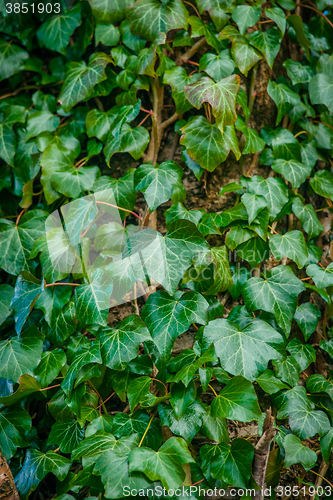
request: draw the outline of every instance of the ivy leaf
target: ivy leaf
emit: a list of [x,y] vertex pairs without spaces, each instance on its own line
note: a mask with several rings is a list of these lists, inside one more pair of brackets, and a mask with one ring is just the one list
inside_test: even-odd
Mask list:
[[249,311],[254,311],[260,309],[269,312],[273,314],[279,326],[288,334],[291,328],[291,324],[297,305],[297,298],[300,293],[305,290],[305,286],[294,274],[288,266],[277,266],[268,273],[267,279],[257,278],[251,278],[243,285],[243,294],[245,305]]
[[167,161],[159,165],[154,166],[153,164],[149,163],[141,165],[135,172],[134,176],[135,190],[143,192],[143,193],[151,211],[155,210],[160,205],[170,199],[175,185],[181,183],[183,172],[179,165],[173,161]]
[[324,269],[315,264],[311,264],[307,267],[306,271],[309,277],[311,276],[317,288],[323,289],[329,286],[333,285],[333,262]]
[[265,145],[265,141],[259,137],[258,133],[253,129],[247,127],[241,117],[238,116],[235,125],[237,129],[241,131],[244,135],[246,140],[245,146],[241,154],[257,153],[264,149]]
[[149,391],[150,385],[152,383],[152,379],[148,376],[144,376],[135,379],[131,382],[129,386],[127,395],[131,412],[133,412],[135,408],[146,395]]
[[189,444],[201,427],[203,423],[203,417],[205,414],[205,410],[201,402],[195,401],[185,409],[181,417],[176,417],[172,408],[168,405],[162,403],[158,405],[158,412],[161,420],[161,424],[169,427],[172,433],[182,437]]
[[42,353],[41,360],[39,364],[34,371],[34,375],[36,379],[42,387],[46,387],[58,376],[60,371],[66,362],[66,356],[64,352],[60,349],[56,349],[56,350],[44,352]]
[[267,17],[275,22],[279,28],[282,34],[283,35],[284,35],[286,27],[286,19],[284,11],[278,7],[275,7],[271,8],[267,8],[265,9],[265,13]]
[[30,444],[24,438],[27,432],[31,430],[31,418],[28,412],[22,408],[18,407],[13,408],[6,408],[0,412],[0,431],[1,451],[6,460],[10,460],[15,453],[18,447],[25,447]]
[[228,50],[224,50],[218,54],[209,53],[205,54],[200,58],[200,62],[199,71],[204,71],[216,82],[231,75],[235,68],[235,64],[230,55]]
[[214,398],[211,406],[215,413],[221,415],[230,420],[237,420],[243,422],[249,422],[256,419],[261,416],[261,410],[258,403],[257,397],[252,384],[250,381],[241,376],[237,376],[229,380],[218,396]]
[[283,389],[288,389],[289,387],[278,378],[277,378],[272,370],[268,369],[266,369],[260,376],[256,378],[256,381],[263,390],[269,394],[274,394],[279,391]]
[[228,39],[232,39],[232,44],[231,53],[234,60],[237,66],[241,72],[246,76],[248,72],[262,57],[260,53],[248,43],[247,39],[239,33],[239,31],[234,27],[229,25],[220,33],[219,37],[221,40]]
[[95,85],[107,79],[105,72],[106,66],[112,61],[110,57],[103,53],[93,53],[90,58],[88,66],[85,62],[73,62],[69,63],[64,82],[60,93],[59,100],[65,112],[67,112],[76,104],[80,101],[88,98],[92,91]]
[[267,91],[269,95],[278,107],[278,113],[276,123],[276,125],[281,121],[282,117],[292,109],[292,108],[300,103],[300,97],[297,93],[290,90],[288,86],[284,84],[278,84],[270,80],[267,87]]
[[[96,341],[92,341],[88,347],[82,347],[76,352],[64,379],[61,384],[61,387],[67,395],[71,390],[72,390],[76,376],[80,369],[86,365],[94,363],[102,364],[102,360],[100,352],[100,344]],[[67,453],[66,451],[63,452]]]
[[146,229],[129,238],[122,257],[130,257],[134,272],[139,276],[143,273],[156,280],[170,293],[174,292],[181,278],[185,272],[190,266],[193,258],[198,252],[207,252],[207,243],[197,229],[194,224],[189,221],[181,220],[174,222],[170,225],[167,233],[164,237],[159,233],[150,229]]
[[202,167],[209,171],[213,171],[220,163],[224,162],[231,149],[234,153],[238,161],[241,155],[236,134],[234,128],[230,126],[225,127],[222,135],[216,124],[210,124],[205,117],[199,116],[181,128],[183,134],[179,142],[185,146],[190,157]]
[[185,472],[182,465],[194,462],[185,442],[181,437],[171,437],[162,445],[160,449],[156,452],[148,448],[143,447],[132,450],[129,456],[129,468],[130,472],[137,471],[143,472],[150,480],[154,481],[161,480],[163,487],[168,489],[179,487],[183,482],[185,478]]
[[119,28],[115,26],[111,25],[97,24],[95,31],[95,45],[96,45],[100,42],[107,46],[113,46],[117,45],[120,39],[120,37]]
[[15,337],[10,340],[5,340],[0,342],[0,377],[18,383],[19,377],[23,374],[33,375],[33,371],[38,364],[41,358],[43,342],[44,336],[39,332],[35,326],[31,326],[23,331],[19,337]]
[[5,40],[0,40],[0,80],[8,78],[20,71],[23,67],[24,61],[29,58],[29,53],[21,48],[20,46],[11,43],[11,41],[7,43]]
[[333,175],[329,171],[325,170],[321,170],[316,172],[314,176],[310,180],[310,184],[314,191],[321,196],[326,198],[333,199]]
[[325,436],[320,439],[320,443],[322,455],[327,465],[328,463],[329,465],[330,454],[331,456],[331,451],[333,443],[333,430],[331,427],[331,429]]
[[72,167],[66,171],[64,170],[52,173],[51,184],[54,189],[68,197],[73,198],[77,198],[83,191],[91,189],[91,188],[96,180],[100,175],[100,171],[98,167],[91,166],[78,168]]
[[153,340],[161,355],[164,356],[169,354],[175,340],[178,336],[186,331],[192,323],[206,324],[206,313],[208,308],[208,304],[202,295],[196,292],[176,292],[174,297],[170,296],[166,291],[158,291],[149,296],[142,311],[142,317],[152,335]]
[[298,437],[291,434],[285,436],[283,443],[286,455],[285,458],[285,466],[288,467],[297,463],[301,463],[305,470],[307,471],[313,468],[317,461],[317,455],[315,451],[304,445]]
[[128,365],[128,363],[138,355],[139,347],[140,343],[151,339],[150,335],[145,325],[137,315],[130,315],[121,322],[114,328],[106,328],[98,333],[98,338],[101,344],[101,351],[103,363],[111,369],[122,370]]
[[112,282],[110,283],[108,279],[102,277],[102,279],[96,279],[89,284],[79,286],[75,288],[75,294],[76,312],[77,318],[79,318],[82,324],[97,324],[102,326],[106,326],[107,315],[108,315],[109,304],[112,288]]
[[213,460],[210,466],[210,472],[213,477],[233,486],[243,488],[247,488],[251,474],[251,466],[254,455],[254,450],[253,445],[244,439],[237,438],[232,441],[231,446],[223,443],[219,445],[220,452]]
[[319,318],[321,317],[321,313],[316,305],[308,302],[302,304],[297,308],[295,313],[294,318],[302,331],[306,342],[315,330],[317,326]]
[[44,290],[44,282],[36,278],[27,271],[22,271],[18,277],[15,286],[13,298],[11,302],[11,307],[14,309],[15,329],[18,334],[20,333],[25,322],[30,312],[32,304],[36,299]]
[[298,42],[301,44],[305,51],[308,59],[309,57],[309,49],[311,45],[304,32],[304,28],[302,19],[299,15],[295,14],[291,15],[290,14],[287,18],[288,23],[293,27],[296,33],[296,37]]
[[167,225],[171,223],[175,220],[183,219],[188,220],[194,223],[194,224],[198,224],[200,220],[203,216],[202,210],[187,210],[182,203],[173,203],[171,207],[165,213],[165,217]]
[[[214,343],[216,353],[220,360],[221,366],[228,372],[234,375],[241,375],[252,381],[266,368],[269,360],[276,359],[281,359],[283,350],[283,340],[280,334],[267,323],[258,319],[242,329],[225,319],[217,319],[210,322],[204,329],[203,337],[208,344]],[[245,285],[250,282],[250,279]]]
[[270,243],[269,241],[270,248],[273,254],[277,260],[281,260],[283,257],[287,257],[297,263],[298,268],[302,268],[306,263],[308,259],[308,253],[306,244],[303,233],[298,230],[294,230],[289,232],[282,235],[273,234],[270,238]]
[[10,395],[6,396],[0,397],[0,404],[6,406],[10,406],[18,402],[35,392],[40,391],[41,387],[39,383],[32,376],[27,374],[24,374],[20,376],[18,381],[19,385],[15,392]]
[[189,16],[188,21],[191,26],[191,37],[194,38],[198,37],[205,36],[207,44],[211,45],[219,53],[223,47],[222,43],[218,39],[214,30],[209,23],[207,24],[202,21],[203,20],[196,16]]
[[274,61],[280,49],[281,34],[278,28],[274,27],[266,31],[257,31],[249,34],[248,37],[250,44],[260,51],[264,56],[271,69],[273,67]]
[[171,0],[161,3],[157,0],[138,0],[130,11],[127,18],[130,23],[130,29],[132,34],[136,36],[140,36],[148,40],[154,41],[155,39],[161,32],[166,33],[172,29],[182,28],[186,30],[188,25],[187,21],[188,13],[181,0]]
[[106,22],[106,24],[115,23],[119,21],[124,17],[126,12],[133,4],[133,0],[113,0],[112,3],[107,0],[89,0],[90,5],[92,9],[93,15],[96,21]]
[[60,122],[60,117],[53,115],[49,110],[43,110],[30,114],[27,123],[27,131],[26,140],[36,136],[43,132],[47,131],[52,132],[57,128]]
[[313,77],[313,73],[312,69],[308,66],[303,66],[300,62],[294,61],[288,58],[283,64],[287,71],[289,77],[292,81],[293,85],[301,83],[308,83],[311,79]]
[[302,342],[298,339],[292,339],[288,344],[286,348],[290,353],[296,360],[302,371],[306,369],[311,363],[316,361],[316,352],[314,347],[310,345],[306,344],[302,344]]
[[247,28],[253,26],[259,20],[261,13],[260,8],[246,5],[239,5],[233,10],[232,14],[232,18],[238,26],[241,35],[245,34]]
[[14,288],[9,285],[3,284],[1,285],[0,286],[0,326],[5,321],[10,314],[11,313],[10,304],[12,300],[14,292]]
[[194,402],[196,398],[196,388],[193,381],[187,388],[182,382],[173,384],[171,391],[172,395],[170,399],[170,403],[175,415],[178,419],[182,417],[186,408]]
[[278,213],[282,210],[283,206],[287,203],[288,199],[288,193],[287,188],[283,180],[278,178],[269,177],[266,179],[256,175],[252,177],[250,182],[246,181],[247,180],[242,181],[242,185],[247,188],[248,192],[259,195],[263,196],[266,200],[268,209],[269,209],[271,216],[275,218]]
[[254,194],[246,193],[244,195],[243,193],[241,200],[245,207],[247,211],[249,224],[250,224],[255,220],[257,216],[260,211],[261,210],[267,206],[267,204],[266,200],[263,196]]
[[27,271],[31,271],[35,268],[36,264],[29,260],[30,253],[33,247],[34,242],[45,232],[45,221],[48,213],[39,210],[31,210],[22,216],[18,225],[5,219],[0,219],[0,232],[1,236],[0,241],[0,264],[3,269],[10,274],[17,275],[23,270]]
[[293,190],[300,187],[300,186],[307,178],[311,173],[312,167],[291,159],[290,160],[278,159],[272,163],[272,169],[276,172],[282,175],[291,183]]
[[217,30],[221,30],[227,22],[229,17],[226,13],[232,13],[235,6],[234,0],[197,0],[197,5],[200,13],[202,14],[203,11],[208,11],[213,22]]
[[44,453],[36,449],[29,449],[26,454],[22,467],[16,477],[15,482],[21,498],[27,498],[33,492],[48,473],[53,473],[61,482],[65,479],[71,466],[69,459],[50,450]]
[[119,138],[115,139],[112,134],[108,134],[105,145],[104,150],[105,158],[108,165],[113,154],[118,152],[129,153],[135,160],[139,160],[143,154],[149,142],[149,132],[143,127],[138,127],[132,128],[128,125],[124,125],[122,132]]
[[77,448],[84,435],[84,431],[76,420],[68,420],[66,421],[59,421],[54,423],[51,428],[51,431],[48,438],[48,444],[54,444],[60,448],[61,452],[66,453],[71,453],[73,449]]
[[330,429],[330,423],[326,414],[321,411],[314,411],[309,402],[305,402],[302,400],[294,398],[290,398],[287,402],[278,416],[278,418],[285,415],[289,415],[289,424],[292,431],[302,440],[310,438],[318,433],[320,436],[324,436]]
[[320,234],[324,229],[322,225],[319,221],[315,210],[311,204],[307,204],[305,205],[301,202],[300,198],[296,197],[293,202],[292,207],[293,212],[300,221],[304,230],[307,232],[309,239],[314,238]]
[[96,182],[93,187],[93,191],[95,192],[95,198],[101,201],[108,201],[110,196],[108,190],[111,189],[117,205],[132,211],[136,203],[137,195],[134,186],[134,169],[129,169],[124,176],[117,179],[105,176],[101,176]]
[[192,84],[195,82],[201,77],[201,73],[196,73],[188,77],[185,69],[180,66],[175,66],[165,72],[163,78],[163,83],[170,85],[172,88],[172,96],[175,102],[176,108],[176,113],[182,114],[189,110],[192,106],[187,100],[184,93],[184,86]]
[[[143,437],[149,423],[150,418],[147,412],[143,410],[138,410],[130,416],[123,413],[118,413],[112,421],[114,434],[117,438],[127,436],[131,437],[132,433],[136,433]],[[149,447],[156,449],[162,444],[163,440],[161,431],[161,427],[159,419],[155,418],[152,421],[144,439],[143,443]]]
[[48,21],[42,24],[37,31],[37,37],[41,45],[46,47],[51,50],[55,50],[66,56],[66,48],[69,42],[70,37],[76,28],[80,25],[81,19],[81,5],[77,4],[76,6],[67,12]]
[[235,122],[237,117],[236,110],[236,99],[240,84],[240,77],[237,75],[231,75],[231,76],[224,78],[216,83],[210,78],[206,77],[201,78],[196,82],[190,85],[186,85],[184,88],[184,94],[186,98],[192,105],[198,109],[201,107],[204,102],[208,102],[212,107],[213,115],[216,119],[216,124],[221,131],[227,125],[231,125]]

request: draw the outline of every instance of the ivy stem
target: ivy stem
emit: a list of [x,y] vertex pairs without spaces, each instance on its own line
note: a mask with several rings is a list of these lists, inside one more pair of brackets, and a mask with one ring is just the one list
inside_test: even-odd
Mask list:
[[271,231],[275,234],[279,235],[279,234],[276,230],[275,232],[275,228],[274,230],[271,226],[268,225],[268,228],[272,230]]
[[14,225],[18,226],[18,224],[20,220],[20,219],[26,210],[27,209],[23,209],[18,216],[16,220],[16,224]]
[[147,119],[148,117],[149,119],[150,114],[146,114],[146,115],[143,119],[138,125],[139,128]]
[[116,393],[114,392],[104,400],[96,409],[99,409],[103,404],[104,402],[104,406],[105,404],[108,400],[112,398],[112,396]]
[[195,61],[187,60],[187,63],[191,63],[189,64],[195,65],[199,67],[200,66],[199,63],[193,62]]
[[[105,414],[108,415],[108,412],[105,406],[105,404],[102,397],[101,396],[99,392],[92,383],[91,381],[88,381],[88,383],[90,386],[92,388],[99,398],[101,402],[100,406],[98,408],[102,407]],[[101,412],[100,413],[101,415]]]
[[201,483],[206,479],[204,478],[199,481],[197,481],[197,482],[192,484],[191,486],[194,486]]
[[201,19],[200,13],[198,11],[194,5],[189,2],[185,0],[183,0],[183,4],[184,3],[188,5],[191,6],[196,13],[199,18]]
[[213,387],[209,384],[208,385],[208,386],[213,392],[216,397],[218,397],[218,395]]
[[[325,19],[329,24],[333,29],[333,23],[328,19],[326,15],[313,6],[314,7],[311,7],[302,3],[303,4],[299,4],[303,7],[310,9],[314,11]],[[315,5],[313,3],[308,0],[311,5]]]
[[129,213],[133,215],[140,220],[141,220],[141,217],[133,211],[122,208],[116,205],[101,201],[96,201],[96,204],[101,204],[106,205],[111,207],[116,208],[122,211]]
[[150,426],[155,415],[157,410],[155,410],[155,411],[151,417],[148,424],[142,437],[138,445],[138,447],[141,447],[142,444],[150,427]]
[[296,138],[301,135],[304,134],[308,134],[308,132],[306,131],[301,131],[294,135],[295,139]]
[[40,392],[45,391],[49,389],[56,388],[54,387],[58,387],[62,384],[57,384],[52,386],[51,386],[41,389],[40,388]]
[[164,386],[165,390],[165,394],[169,393],[168,392],[168,389],[166,385],[161,381],[158,379],[151,377],[151,379],[160,383]]
[[140,110],[150,115],[153,115],[154,114],[153,111],[144,109],[145,108],[140,108]]
[[316,472],[311,469],[307,472],[310,472],[320,477],[321,478],[330,485],[333,490],[333,485],[330,481],[320,474]]

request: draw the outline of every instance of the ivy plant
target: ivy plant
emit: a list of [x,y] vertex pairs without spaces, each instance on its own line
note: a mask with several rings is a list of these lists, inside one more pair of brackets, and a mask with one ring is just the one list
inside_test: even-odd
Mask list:
[[237,488],[252,490],[246,497],[263,498],[262,487],[273,500],[280,486],[296,487],[303,498],[315,498],[313,488],[332,488],[333,404],[333,232],[333,16],[331,0],[253,0],[63,0],[40,3],[9,0],[0,9],[0,460],[0,490],[3,498],[78,500],[89,498],[119,499],[135,495],[152,498],[159,490],[168,498],[180,487],[184,496],[200,497],[195,484],[206,490]]

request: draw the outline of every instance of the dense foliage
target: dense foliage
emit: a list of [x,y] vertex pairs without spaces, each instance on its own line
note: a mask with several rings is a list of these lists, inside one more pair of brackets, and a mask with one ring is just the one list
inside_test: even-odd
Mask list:
[[[10,466],[20,498],[123,498],[125,486],[139,490],[159,485],[170,489],[199,483],[204,488],[252,488],[282,484],[304,486],[303,498],[312,486],[329,486],[333,434],[333,379],[331,375],[333,351],[333,252],[331,231],[333,190],[333,32],[331,0],[270,0],[266,2],[231,0],[97,0],[66,2],[42,4],[21,2],[1,4],[0,31],[0,176],[1,202],[0,239],[0,451]],[[208,187],[222,189],[213,201]],[[266,452],[259,454],[259,437]]]

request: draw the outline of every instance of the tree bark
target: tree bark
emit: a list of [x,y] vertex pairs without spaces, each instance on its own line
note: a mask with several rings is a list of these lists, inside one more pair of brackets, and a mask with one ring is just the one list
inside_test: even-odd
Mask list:
[[0,500],[20,500],[15,484],[13,476],[6,460],[2,453],[0,451]]
[[254,498],[256,500],[263,500],[262,489],[265,485],[265,477],[268,459],[270,450],[270,446],[273,439],[278,430],[273,428],[274,422],[274,417],[272,416],[271,407],[267,411],[263,427],[263,433],[261,437],[255,447],[255,453],[253,465],[253,476],[257,484],[261,489],[256,491]]

